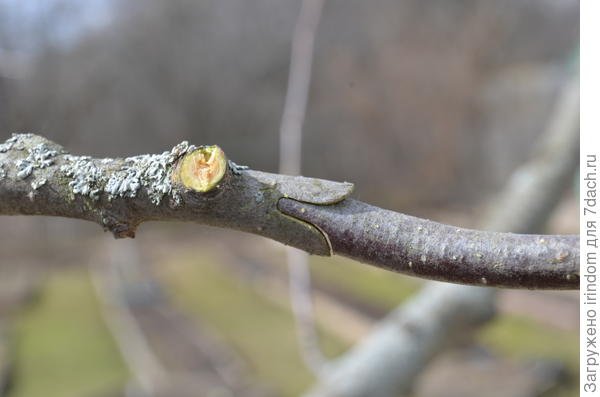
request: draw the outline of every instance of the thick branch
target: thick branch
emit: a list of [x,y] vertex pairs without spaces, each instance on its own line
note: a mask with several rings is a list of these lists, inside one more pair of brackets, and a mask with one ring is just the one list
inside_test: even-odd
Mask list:
[[[60,146],[40,136],[26,134],[16,135],[0,146],[0,215],[45,215],[75,218],[96,222],[119,237],[134,237],[136,226],[146,221],[190,221],[255,233],[302,249],[312,254],[329,255],[330,249],[322,234],[313,226],[282,213],[275,206],[280,197],[288,197],[317,204],[330,204],[341,200],[352,191],[352,185],[302,177],[290,177],[253,171],[238,171],[240,167],[230,164],[219,182],[211,190],[204,192],[186,187],[178,175],[192,173],[186,165],[199,149],[184,143],[161,155],[145,155],[122,159],[95,159],[88,157],[70,155]],[[194,173],[198,178],[214,176],[199,170]]]
[[[0,146],[0,215],[53,215],[94,221],[119,237],[133,237],[136,227],[146,220],[164,220],[191,221],[255,233],[318,255],[340,254],[395,271],[421,277],[458,283],[516,288],[577,289],[579,284],[579,245],[577,236],[543,236],[473,231],[444,225],[381,209],[346,197],[352,190],[352,184],[242,170],[231,163],[221,172],[226,160],[220,149],[209,147],[196,148],[184,142],[164,154],[139,156],[123,159],[97,159],[70,155],[61,147],[38,135],[16,135]],[[193,178],[219,178],[201,184]]]
[[435,280],[472,285],[538,289],[577,289],[579,284],[579,236],[559,236],[525,235],[479,231],[458,228],[381,209],[349,198],[334,206],[315,206],[283,198],[279,203],[279,208],[284,212],[315,225],[328,237],[333,253],[342,255],[397,272]]

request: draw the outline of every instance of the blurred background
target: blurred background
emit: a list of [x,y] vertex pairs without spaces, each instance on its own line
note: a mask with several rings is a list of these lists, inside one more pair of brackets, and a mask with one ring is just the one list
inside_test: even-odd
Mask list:
[[[63,219],[4,217],[0,219],[0,396],[297,396],[316,382],[299,355],[289,301],[283,246],[251,235],[190,224],[143,224],[135,240],[115,241],[95,225]],[[327,0],[319,26],[303,140],[303,175],[354,182],[356,198],[379,206],[460,226],[475,227],[515,169],[528,159],[545,130],[563,86],[576,69],[579,33],[579,2],[574,0],[370,0]],[[123,156],[167,150],[184,139],[196,144],[218,144],[239,164],[277,173],[280,124],[286,90],[291,43],[300,0],[85,0],[0,0],[0,142],[16,131],[43,134],[73,152],[98,156]],[[577,293],[501,291],[498,316],[479,331],[473,345],[495,366],[494,374],[478,374],[469,392],[459,388],[473,372],[472,361],[441,356],[421,377],[414,391],[414,396],[487,396],[511,378],[513,396],[578,396],[578,302]],[[321,347],[329,357],[338,356],[370,332],[378,320],[420,288],[423,282],[338,258],[311,257],[310,262]],[[574,186],[567,190],[542,232],[579,233],[578,209]]]

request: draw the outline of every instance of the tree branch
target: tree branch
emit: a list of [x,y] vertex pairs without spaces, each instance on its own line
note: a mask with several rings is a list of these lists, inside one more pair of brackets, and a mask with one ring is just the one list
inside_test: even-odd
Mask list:
[[[183,143],[160,155],[146,155],[120,159],[95,159],[84,156],[72,156],[60,146],[42,137],[30,134],[15,135],[0,147],[0,215],[46,215],[82,219],[97,223],[117,237],[133,237],[138,225],[146,221],[190,221],[258,234],[304,250],[312,254],[329,255],[330,249],[322,234],[315,228],[307,223],[281,213],[275,205],[280,198],[287,197],[316,204],[331,204],[344,199],[351,191],[354,185],[301,177],[291,177],[248,170],[243,172],[231,162],[220,179],[210,191],[202,192],[185,185],[187,178],[182,183],[178,167],[197,151],[202,149]],[[200,179],[215,176],[199,171],[189,170]]]
[[278,206],[283,212],[315,225],[328,237],[333,253],[342,255],[397,272],[434,280],[473,285],[539,289],[576,289],[579,284],[579,236],[558,236],[524,235],[478,231],[458,228],[381,209],[349,198],[334,206],[316,206],[282,198]]
[[160,220],[191,221],[258,234],[318,255],[339,254],[391,270],[430,279],[475,285],[545,289],[577,289],[579,284],[579,242],[577,236],[547,236],[484,232],[457,228],[381,209],[346,197],[351,193],[352,184],[244,170],[226,160],[224,153],[217,147],[193,147],[185,142],[162,154],[137,156],[124,159],[97,159],[69,154],[60,146],[36,134],[15,135],[0,146],[0,215],[48,215],[82,219],[98,223],[118,237],[133,237],[137,226],[145,221]]

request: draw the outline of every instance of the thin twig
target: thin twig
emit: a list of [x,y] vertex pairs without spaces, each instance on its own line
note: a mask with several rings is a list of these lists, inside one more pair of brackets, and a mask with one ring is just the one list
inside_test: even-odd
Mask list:
[[[304,122],[311,76],[311,71],[316,33],[322,11],[324,0],[303,0],[293,36],[288,84],[282,120],[280,130],[280,162],[279,171],[283,174],[298,175],[301,171],[302,147],[302,127]],[[317,376],[321,376],[327,364],[324,355],[319,347],[318,336],[315,323],[311,290],[310,269],[308,265],[308,255],[304,252],[291,247],[286,247],[286,256],[289,274],[290,298],[295,320],[300,352],[306,366]]]
[[313,51],[317,29],[322,11],[324,0],[303,0],[300,13],[296,25],[293,38],[287,91],[280,132],[280,160],[279,171],[284,174],[297,175],[301,173],[301,162],[302,128],[304,122],[311,76],[313,57]]
[[89,266],[90,276],[96,293],[101,303],[102,314],[109,329],[114,337],[124,359],[135,378],[136,384],[127,387],[140,388],[146,395],[153,396],[166,384],[168,377],[165,369],[154,352],[135,318],[131,313],[127,304],[120,300],[125,298],[120,295],[121,291],[117,288],[114,278],[119,276],[110,272],[118,272],[123,260],[138,260],[138,253],[135,247],[130,246],[122,248],[115,252],[116,248],[110,250],[110,268],[101,269],[97,266]]

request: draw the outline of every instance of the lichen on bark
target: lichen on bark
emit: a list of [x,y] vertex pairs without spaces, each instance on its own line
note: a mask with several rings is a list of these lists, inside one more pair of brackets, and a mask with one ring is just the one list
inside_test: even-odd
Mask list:
[[180,198],[176,191],[172,189],[171,178],[172,166],[182,156],[194,150],[194,146],[185,141],[171,149],[161,154],[151,154],[129,157],[121,160],[109,159],[96,160],[88,156],[76,156],[68,155],[64,156],[65,162],[60,169],[66,177],[71,178],[69,185],[72,194],[86,196],[97,201],[104,194],[109,201],[119,198],[134,198],[142,188],[154,205],[160,205],[164,197],[168,195],[174,205],[180,202]]
[[[352,185],[307,178],[281,176],[250,170],[227,161],[224,154],[214,157],[216,169],[206,174],[214,179],[207,184],[212,186],[205,192],[186,185],[173,175],[180,162],[197,151],[198,147],[182,142],[167,152],[121,158],[96,158],[72,155],[62,147],[40,136],[29,134],[16,134],[0,145],[0,169],[4,170],[4,178],[0,179],[0,215],[47,215],[82,219],[95,222],[118,237],[133,237],[137,226],[146,221],[190,221],[245,231],[271,238],[315,254],[328,255],[330,251],[324,236],[312,225],[281,213],[277,208],[277,200],[289,194],[321,202],[341,201],[351,190]],[[33,152],[31,173],[20,179],[18,165],[30,157]],[[322,187],[321,195],[313,189],[312,193],[302,195],[296,187],[308,184]]]
[[[477,285],[528,288],[576,289],[579,284],[579,246],[577,236],[531,236],[460,229],[386,210],[347,198],[354,185],[306,177],[280,175],[245,169],[227,161],[223,152],[215,147],[196,147],[184,142],[163,153],[111,159],[71,155],[62,147],[40,136],[20,133],[0,145],[0,215],[46,215],[83,219],[98,223],[118,237],[133,237],[138,225],[146,221],[190,221],[258,234],[318,255],[341,254],[391,270],[425,278]],[[196,183],[203,178],[207,179],[201,184]]]

